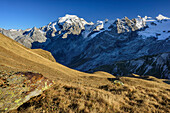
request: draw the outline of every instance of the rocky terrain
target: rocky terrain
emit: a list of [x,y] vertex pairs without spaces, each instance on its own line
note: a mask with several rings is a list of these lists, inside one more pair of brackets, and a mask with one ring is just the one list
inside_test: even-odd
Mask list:
[[123,61],[114,62],[113,64],[109,65],[103,65],[96,68],[90,71],[93,72],[102,70],[106,70],[108,72],[114,74],[112,75],[124,76],[128,75],[132,73],[135,73],[143,75],[149,75],[154,76],[158,78],[165,78],[169,79],[169,70],[170,53],[164,53],[155,55],[148,56],[144,56],[136,59]]
[[[170,52],[170,19],[162,15],[158,15],[157,17],[153,18],[145,16],[143,18],[139,16],[137,18],[131,19],[127,17],[122,18],[122,19],[98,21],[95,23],[85,21],[83,18],[80,18],[75,15],[66,15],[53,22],[51,22],[47,25],[40,28],[35,28],[24,30],[10,30],[0,29],[1,33],[15,40],[20,43],[29,48],[40,48],[51,52],[57,62],[74,69],[86,72],[97,69],[104,71],[111,72],[112,74],[117,73],[117,66],[113,66],[116,62],[120,62],[125,63],[121,65],[128,65],[123,61],[128,61],[132,63],[129,65],[136,65],[136,62],[132,62],[136,59],[139,59],[144,56],[149,56],[148,59],[153,55],[161,54],[165,53]],[[129,70],[128,73],[136,73],[142,75],[146,75],[153,71],[158,69],[163,70],[167,71],[160,74],[160,71],[156,71],[156,73],[152,74],[159,78],[170,78],[170,73],[168,68],[170,64],[167,62],[158,66],[152,65],[154,62],[152,63],[146,63],[145,68],[140,68],[139,72],[139,66],[133,66],[133,69]],[[112,71],[108,71],[108,69],[104,68],[99,69],[100,67],[104,67],[105,65],[109,65],[112,69]],[[125,71],[122,71],[120,75],[126,75]],[[166,57],[165,61],[168,61],[170,58]]]

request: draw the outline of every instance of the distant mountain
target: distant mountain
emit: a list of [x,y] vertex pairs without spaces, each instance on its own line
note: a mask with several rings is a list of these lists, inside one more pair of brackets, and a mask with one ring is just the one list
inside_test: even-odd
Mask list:
[[109,65],[104,65],[94,68],[96,69],[91,70],[91,72],[100,71],[100,70],[104,70],[115,75],[123,76],[128,75],[132,73],[136,73],[136,74],[140,73],[142,75],[149,75],[154,76],[158,78],[166,78],[170,79],[169,76],[170,72],[169,74],[170,66],[169,68],[170,60],[170,53],[164,53],[160,54],[147,56],[143,56],[139,58],[131,60],[123,61],[114,62],[113,64]]
[[[107,65],[115,67],[112,65],[118,62],[124,62],[124,65],[136,59],[151,55],[163,54],[170,51],[170,18],[160,15],[154,18],[148,17],[146,16],[143,18],[139,16],[137,18],[131,19],[127,17],[122,18],[122,19],[98,21],[95,23],[86,21],[82,18],[80,18],[75,15],[66,15],[53,22],[52,22],[47,25],[40,28],[35,28],[24,30],[10,30],[0,29],[0,33],[1,33],[17,41],[25,46],[29,48],[41,48],[50,51],[58,62],[67,66],[78,70],[90,72],[92,70],[98,69],[100,67]],[[154,75],[158,77],[170,78],[170,73],[168,67],[170,67],[168,62],[165,67],[160,67],[166,69],[166,73],[155,72]],[[153,65],[152,64],[152,68],[149,68],[149,65],[145,65],[138,74],[142,74],[144,75],[149,74],[145,71],[151,72],[158,68]],[[127,72],[130,73],[136,73],[137,68]],[[119,73],[114,68],[110,73]],[[100,68],[104,71],[108,71],[108,69]],[[155,62],[153,59],[149,62]],[[166,60],[170,60],[167,57]],[[123,70],[121,71],[125,74]],[[156,57],[150,58],[152,59]],[[161,65],[164,66],[164,64]]]

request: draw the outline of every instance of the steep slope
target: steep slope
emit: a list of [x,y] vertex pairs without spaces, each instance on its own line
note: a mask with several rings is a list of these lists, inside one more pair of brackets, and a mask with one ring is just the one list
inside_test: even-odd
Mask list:
[[30,49],[30,51],[34,51],[33,52],[38,54],[42,56],[47,59],[52,60],[50,61],[56,62],[56,61],[50,52],[40,49]]
[[[1,34],[0,35],[0,99],[0,112],[2,112],[15,109],[27,101],[32,97],[40,94],[46,89],[50,87],[53,82],[48,79],[50,79],[56,82],[60,81],[61,79],[63,83],[66,82],[72,84],[83,83],[83,85],[93,85],[94,87],[95,83],[92,81],[99,78],[102,82],[98,84],[102,84],[108,81],[107,78],[109,77],[113,78],[113,76],[107,73],[102,72],[99,74],[89,74],[70,69],[58,63],[56,63],[54,59],[49,52],[45,52],[44,50],[32,50],[27,48],[15,41]],[[31,72],[23,72],[21,71],[33,71]],[[87,77],[83,80],[82,77]],[[95,77],[91,79],[90,77]],[[32,72],[36,72],[37,73],[32,73]],[[39,74],[42,73],[43,75]],[[42,76],[44,75],[45,77]],[[5,93],[2,92],[7,92]]]
[[[33,50],[26,48],[20,44],[9,38],[1,34],[0,35],[0,70],[19,71],[34,71],[42,73],[45,76],[49,78],[55,80],[60,79],[64,78],[62,79],[72,78],[80,76],[92,76],[89,74],[83,73],[66,67],[60,64],[43,57],[42,52],[41,55],[37,54],[34,52],[32,51],[36,51],[38,50]],[[108,76],[110,76],[109,74]]]

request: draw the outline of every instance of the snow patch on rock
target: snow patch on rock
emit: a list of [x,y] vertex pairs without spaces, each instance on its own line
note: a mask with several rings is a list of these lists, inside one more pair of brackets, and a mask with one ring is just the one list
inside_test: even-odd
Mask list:
[[160,14],[155,18],[158,20],[170,19],[170,18],[164,16]]

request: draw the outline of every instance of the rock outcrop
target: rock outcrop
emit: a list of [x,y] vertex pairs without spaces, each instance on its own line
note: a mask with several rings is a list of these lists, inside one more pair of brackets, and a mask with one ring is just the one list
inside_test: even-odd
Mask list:
[[48,79],[44,77],[43,76],[42,74],[30,72],[21,72],[15,73],[11,72],[11,73],[0,72],[0,112],[8,112],[8,111],[16,109],[21,105],[27,101],[31,98],[40,94],[45,90],[51,87],[54,83],[53,81]]
[[117,28],[117,33],[122,33],[126,32],[135,31],[145,27],[145,21],[141,18],[133,19],[131,20],[127,17],[126,17],[122,19],[118,19],[115,21]]

